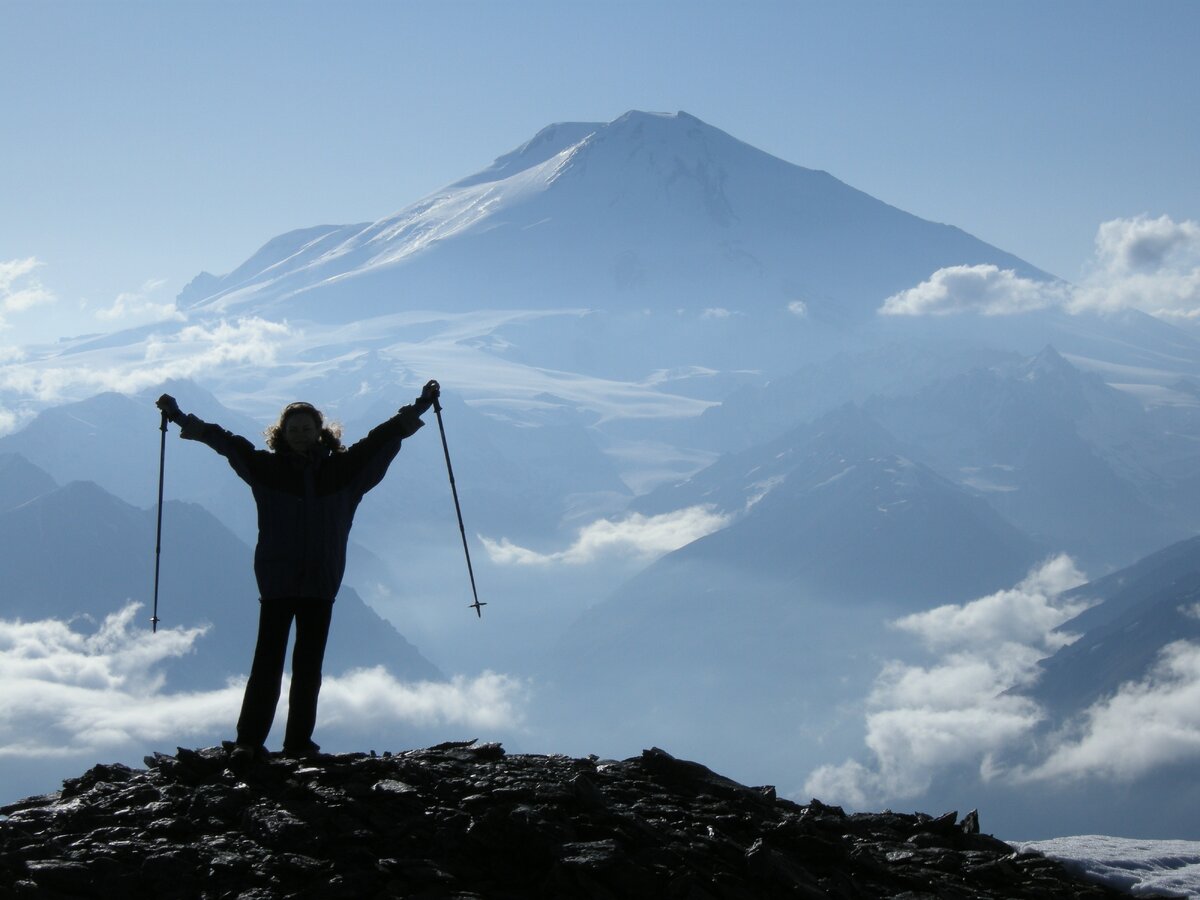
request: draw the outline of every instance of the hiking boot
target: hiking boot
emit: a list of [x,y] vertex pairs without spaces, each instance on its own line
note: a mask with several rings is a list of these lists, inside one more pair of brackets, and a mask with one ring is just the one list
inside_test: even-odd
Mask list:
[[234,764],[246,764],[265,761],[268,755],[265,747],[261,745],[255,745],[240,743],[236,743],[230,753],[230,761]]
[[295,759],[310,759],[320,755],[320,746],[310,740],[302,744],[294,745],[285,744],[283,748],[283,756]]

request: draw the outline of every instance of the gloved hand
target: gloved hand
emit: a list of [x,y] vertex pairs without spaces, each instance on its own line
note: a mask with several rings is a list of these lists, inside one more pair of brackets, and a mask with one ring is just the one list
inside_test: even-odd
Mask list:
[[180,434],[181,438],[188,440],[199,440],[203,436],[206,423],[198,417],[193,414],[187,414],[180,417],[179,424],[181,429]]
[[180,424],[183,417],[182,413],[175,398],[168,394],[164,394],[156,401],[156,405],[166,416],[167,420],[173,423]]
[[440,396],[440,384],[435,380],[430,380],[424,386],[420,397],[414,401],[413,406],[418,415],[423,415],[434,403]]

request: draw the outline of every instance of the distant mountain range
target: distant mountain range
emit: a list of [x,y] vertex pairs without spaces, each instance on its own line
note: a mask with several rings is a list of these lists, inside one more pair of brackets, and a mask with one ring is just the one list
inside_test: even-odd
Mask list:
[[[16,455],[0,455],[0,496],[12,497],[19,486],[35,483],[44,491],[23,502],[0,506],[0,566],[6,587],[0,613],[4,618],[77,620],[81,617],[95,625],[130,601],[140,602],[147,627],[151,616],[156,538],[156,509],[136,509],[91,482],[72,482],[59,488],[49,476]],[[175,690],[211,689],[222,686],[227,678],[246,671],[253,652],[258,614],[251,550],[199,505],[175,501],[163,506],[164,532],[160,569],[160,617],[164,627],[211,625],[211,631],[200,639],[203,649],[165,665]],[[332,675],[356,668],[381,665],[401,679],[439,680],[445,677],[389,624],[368,608],[353,590],[345,590],[338,599],[338,627],[331,632],[326,669]]]
[[1061,626],[1059,630],[1080,637],[1041,663],[1042,675],[1027,693],[1062,719],[1076,715],[1098,701],[1113,696],[1123,684],[1139,682],[1150,673],[1164,648],[1177,640],[1200,642],[1200,538],[1190,538],[1153,553],[1136,563],[1072,591],[1069,597],[1093,600],[1095,605]]
[[[424,652],[450,673],[502,667],[535,686],[530,728],[579,752],[634,752],[656,741],[708,759],[750,781],[774,781],[861,748],[866,700],[879,670],[906,651],[890,620],[940,603],[964,603],[1015,584],[1047,555],[1070,552],[1107,602],[1064,628],[1084,636],[1046,664],[1036,697],[1055,715],[1076,715],[1124,679],[1141,677],[1165,643],[1193,638],[1188,550],[1163,551],[1182,568],[1170,578],[1127,566],[1200,530],[1200,345],[1190,333],[1136,311],[1108,317],[1049,309],[1017,316],[878,316],[886,299],[951,266],[991,265],[1044,284],[1055,277],[954,227],[913,217],[822,173],[774,158],[689,115],[631,112],[610,123],[554,124],[494,163],[376,222],[305,227],[271,239],[227,275],[200,274],[178,298],[185,320],[32,348],[8,366],[0,403],[28,412],[25,427],[0,439],[0,525],[15,586],[4,607],[67,617],[88,592],[107,605],[147,594],[159,433],[154,398],[166,389],[188,410],[256,440],[284,403],[303,398],[322,406],[353,440],[414,397],[427,377],[443,382],[447,437],[486,613],[464,629],[468,588],[442,447],[432,414],[358,513],[343,612],[358,610],[351,630],[410,674],[430,670]],[[254,603],[248,555],[256,524],[249,493],[217,456],[172,434],[167,445],[168,549],[196,554],[167,568],[172,609],[202,610],[208,602]],[[724,527],[645,564],[637,528],[670,530],[671,516],[694,506],[720,513]],[[484,552],[507,541],[525,551],[507,561]],[[420,653],[375,614],[400,623]],[[230,644],[230,667],[246,657]]]

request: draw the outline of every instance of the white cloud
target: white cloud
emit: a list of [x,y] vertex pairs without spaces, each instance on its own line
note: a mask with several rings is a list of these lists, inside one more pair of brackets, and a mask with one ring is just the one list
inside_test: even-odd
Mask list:
[[460,725],[482,728],[515,727],[521,725],[527,693],[524,684],[511,676],[487,671],[473,678],[455,676],[448,682],[401,683],[380,667],[357,670],[323,681],[319,723],[356,727],[372,727],[382,723],[400,721],[421,725]]
[[1200,264],[1200,224],[1192,221],[1176,222],[1166,215],[1154,219],[1145,216],[1107,221],[1100,226],[1095,240],[1097,265],[1107,273],[1116,276],[1138,273],[1154,273],[1169,269],[1184,268]]
[[807,317],[808,313],[808,306],[803,300],[797,300],[789,303],[787,308],[790,313],[801,318]]
[[1065,288],[1055,283],[1040,282],[1019,276],[1012,270],[988,264],[941,268],[919,285],[887,298],[879,311],[881,315],[904,316],[945,315],[968,312],[974,312],[986,315],[1007,315],[1046,308],[1063,302]]
[[1200,757],[1200,644],[1179,640],[1163,648],[1155,668],[1142,680],[1123,684],[1114,696],[1096,704],[1086,712],[1080,724],[1071,726],[1059,737],[1059,743],[1043,762],[1018,773],[1020,780],[1035,781],[1096,776],[1121,780],[1137,779],[1158,767]]
[[1094,312],[1111,313],[1131,308],[1166,318],[1200,318],[1200,223],[1188,220],[1179,223],[1164,215],[1154,219],[1144,216],[1102,222],[1097,232],[1093,257],[1080,284],[1039,281],[1019,276],[1016,272],[991,265],[954,266],[940,269],[919,285],[888,297],[878,311],[880,315],[901,316],[946,315],[972,312],[985,315],[1009,315],[1054,307],[1071,313]]
[[[133,620],[141,605],[131,604],[107,617],[94,634],[85,634],[58,620],[0,622],[0,756],[38,753],[68,755],[125,742],[136,736],[155,738],[171,733],[190,734],[210,726],[213,700],[185,694],[162,695],[163,677],[157,665],[167,659],[187,654],[204,629],[162,629],[150,640],[133,630]],[[227,698],[236,712],[237,698]]]
[[[0,757],[70,756],[162,740],[181,740],[233,728],[240,706],[245,681],[235,681],[219,689],[202,692],[169,691],[159,666],[164,660],[197,651],[196,643],[207,631],[203,628],[162,628],[152,637],[133,625],[141,604],[132,603],[107,617],[96,632],[88,635],[57,619],[27,622],[0,620]],[[524,685],[508,676],[487,672],[474,678],[459,677],[447,683],[402,683],[380,668],[356,671],[324,679],[319,723],[370,727],[388,723],[422,724],[460,724],[480,727],[519,726],[525,699]]]
[[[22,312],[36,306],[55,302],[56,296],[41,284],[35,273],[43,264],[35,258],[30,258],[0,261],[0,313]],[[4,325],[4,318],[0,315],[0,326]]]
[[36,414],[28,410],[12,410],[0,405],[0,437],[17,431],[30,421]]
[[[996,760],[1008,750],[1030,751],[1032,730],[1045,720],[1045,713],[1031,700],[1006,691],[1032,683],[1038,672],[1037,662],[1071,639],[1052,630],[1082,610],[1085,601],[1066,599],[1062,594],[1083,578],[1068,558],[1060,555],[1030,574],[1019,586],[961,606],[947,606],[899,620],[895,625],[921,638],[940,657],[928,668],[890,662],[878,677],[868,701],[866,744],[870,763],[852,760],[815,769],[804,787],[805,794],[858,807],[915,796],[928,788],[936,772],[949,766],[974,765],[982,778],[1024,784],[1086,778],[1131,781],[1160,767],[1200,758],[1200,644],[1181,639],[1164,647],[1153,670],[1142,679],[1123,683],[1113,696],[1102,700],[1040,741],[1044,749],[1020,766],[1001,766]],[[1196,606],[1180,608],[1181,615],[1196,616]]]
[[607,556],[623,555],[650,558],[670,552],[728,525],[729,517],[716,511],[710,506],[694,506],[674,512],[652,516],[634,514],[619,520],[599,520],[581,528],[573,544],[565,550],[546,554],[518,546],[505,539],[497,541],[485,537],[481,539],[492,561],[502,565],[586,564]]
[[15,363],[0,368],[0,387],[43,402],[55,402],[73,394],[115,391],[133,394],[171,379],[199,379],[210,373],[228,373],[242,366],[269,367],[274,365],[282,342],[295,336],[288,324],[252,317],[229,322],[223,320],[211,325],[189,325],[172,334],[152,336],[146,340],[141,357],[118,361],[101,366],[92,366],[83,361],[71,366],[27,363]]
[[927,667],[891,662],[883,668],[868,699],[866,747],[871,756],[870,766],[854,760],[817,769],[807,778],[805,794],[858,806],[877,801],[911,797],[928,788],[935,774],[947,765],[976,765],[984,779],[997,776],[996,754],[1027,735],[1044,718],[1041,709],[1031,700],[1004,692],[1031,682],[1037,673],[1037,662],[1071,639],[1053,630],[1086,608],[1087,601],[1065,599],[1062,593],[1085,580],[1068,556],[1060,555],[1045,562],[1015,587],[962,605],[949,605],[898,620],[894,626],[915,635],[939,657]]
[[180,312],[173,301],[155,302],[152,296],[166,283],[165,279],[147,280],[137,291],[119,293],[111,307],[96,311],[95,316],[100,320],[128,327],[133,324],[143,324],[162,321],[183,321],[185,317]]
[[1165,216],[1154,219],[1143,217],[1115,220],[1102,224],[1097,235],[1095,256],[1087,276],[1071,298],[1068,309],[1073,312],[1089,311],[1112,312],[1132,307],[1160,317],[1190,319],[1200,317],[1200,224],[1192,221],[1177,223]]
[[1092,601],[1059,602],[1056,598],[1064,592],[1084,583],[1086,579],[1069,556],[1061,553],[1034,570],[1014,588],[1002,591],[963,605],[947,605],[899,619],[893,625],[919,637],[929,649],[969,648],[973,650],[985,649],[998,643],[1026,645],[1051,652],[1071,641],[1052,632],[1061,623],[1085,610]]

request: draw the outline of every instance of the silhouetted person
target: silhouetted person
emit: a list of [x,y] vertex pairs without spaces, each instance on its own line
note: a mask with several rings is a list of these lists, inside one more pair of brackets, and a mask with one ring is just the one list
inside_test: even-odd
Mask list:
[[420,397],[347,449],[341,445],[339,428],[327,426],[321,413],[309,403],[293,403],[284,408],[278,422],[265,431],[268,450],[256,449],[250,441],[180,410],[174,398],[164,393],[156,403],[170,421],[180,425],[182,438],[201,441],[225,457],[235,472],[250,486],[257,506],[259,532],[253,565],[260,595],[260,617],[256,647],[237,727],[235,759],[262,758],[278,701],[291,623],[296,622],[288,716],[283,749],[288,756],[312,755],[320,750],[312,740],[332,607],[344,575],[348,539],[355,511],[364,495],[381,481],[403,442],[424,425],[420,418],[440,394],[436,380],[426,383]]

